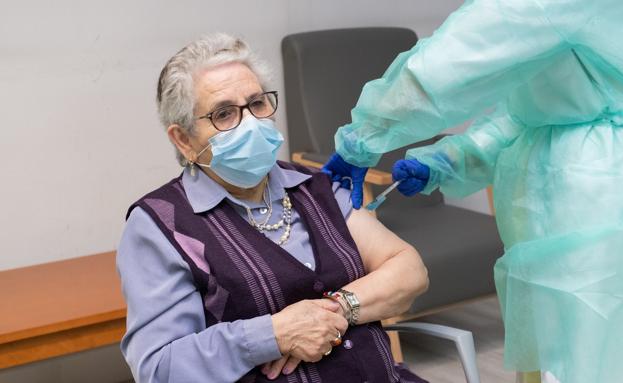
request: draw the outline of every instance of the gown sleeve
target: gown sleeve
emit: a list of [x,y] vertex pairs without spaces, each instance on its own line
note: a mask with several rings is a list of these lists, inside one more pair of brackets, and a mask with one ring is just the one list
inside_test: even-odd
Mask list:
[[476,120],[464,134],[445,137],[433,145],[415,148],[408,151],[406,158],[414,158],[430,167],[430,179],[422,193],[428,194],[439,187],[441,192],[450,197],[461,198],[477,191],[493,183],[493,177],[498,156],[500,151],[512,144],[522,130],[522,125],[512,119],[501,104],[495,111]]
[[336,150],[347,162],[360,166],[375,166],[383,153],[429,138],[443,130],[478,116],[502,101],[517,87],[551,65],[553,57],[568,47],[566,39],[552,23],[541,5],[535,0],[477,0],[468,2],[451,15],[441,27],[430,38],[420,40],[413,49],[399,55],[381,78],[368,82],[364,87],[356,106],[351,112],[352,122],[340,128],[335,137]]

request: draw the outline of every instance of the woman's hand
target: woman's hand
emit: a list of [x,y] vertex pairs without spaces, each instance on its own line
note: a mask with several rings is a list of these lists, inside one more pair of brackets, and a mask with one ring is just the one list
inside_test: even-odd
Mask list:
[[276,379],[282,372],[284,375],[288,375],[293,372],[301,361],[301,360],[296,358],[289,355],[286,355],[281,358],[277,360],[270,362],[264,364],[261,370],[263,374],[267,376],[270,380]]
[[338,336],[338,332],[343,335],[348,327],[348,323],[342,314],[339,303],[326,299],[319,299],[315,300],[304,300],[288,306],[279,313],[272,315],[274,333],[281,353],[299,360],[309,362],[318,362],[324,354],[331,350],[331,342]]

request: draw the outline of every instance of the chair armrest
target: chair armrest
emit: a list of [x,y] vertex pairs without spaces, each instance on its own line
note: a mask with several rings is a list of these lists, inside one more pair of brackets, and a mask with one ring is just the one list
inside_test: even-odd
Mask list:
[[421,333],[454,341],[461,338],[472,337],[472,332],[442,325],[420,322],[406,322],[404,323],[399,323],[383,326],[384,330],[389,331],[414,332]]
[[[391,173],[386,172],[372,168],[368,170],[365,178],[365,182],[375,185],[383,186],[392,184],[393,182]],[[292,162],[305,166],[312,167],[312,168],[321,169],[324,164],[314,161],[303,158],[304,152],[297,152],[292,154]]]
[[419,322],[404,322],[390,325],[384,326],[384,330],[389,331],[416,332],[441,338],[452,340],[455,344],[459,353],[466,379],[468,383],[480,383],[479,375],[476,362],[476,355],[472,333],[468,331],[441,325]]

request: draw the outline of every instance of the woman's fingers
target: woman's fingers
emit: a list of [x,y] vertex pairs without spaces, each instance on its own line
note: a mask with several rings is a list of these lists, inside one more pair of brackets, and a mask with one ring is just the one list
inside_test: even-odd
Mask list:
[[262,365],[261,371],[264,375],[268,375],[269,371],[270,371],[270,367],[271,367],[274,361],[270,361],[272,362],[267,362]]
[[342,306],[337,302],[333,300],[323,298],[321,299],[309,300],[314,304],[328,311],[330,311],[339,315],[339,317],[331,317],[332,321],[330,322],[335,328],[335,332],[331,331],[330,327],[331,334],[337,334],[338,330],[341,334],[345,334],[348,327],[348,321],[344,318]]
[[340,304],[333,300],[324,298],[322,299],[318,299],[310,300],[310,302],[322,308],[332,312],[338,312],[341,308]]
[[297,367],[301,360],[295,357],[290,356],[287,361],[282,370],[282,374],[288,375],[292,373]]
[[264,364],[261,370],[269,379],[274,380],[282,373],[286,375],[291,374],[297,367],[301,360],[292,356],[286,355],[281,358],[277,360],[270,362]]
[[286,355],[275,361],[273,361],[269,369],[268,370],[267,377],[272,380],[275,379],[279,376],[289,357],[290,356]]
[[[343,315],[334,312],[340,305],[328,300],[320,301],[311,301],[307,300],[290,305],[280,312],[272,316],[274,331],[281,353],[290,355],[304,361],[313,362],[319,361],[330,346],[329,342],[336,338],[338,331],[343,335],[349,326]],[[271,370],[276,367],[271,365]]]

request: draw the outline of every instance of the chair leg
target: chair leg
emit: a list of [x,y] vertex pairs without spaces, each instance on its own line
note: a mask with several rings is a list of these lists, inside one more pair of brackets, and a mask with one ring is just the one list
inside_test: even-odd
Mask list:
[[540,371],[535,371],[537,372],[519,372],[517,373],[516,382],[519,383],[541,383],[541,375]]
[[[371,202],[373,201],[374,197],[371,184],[366,182],[363,186],[363,206],[365,206]],[[370,212],[375,216],[376,216],[376,212]]]
[[494,199],[492,185],[488,186],[486,190],[487,190],[488,204],[489,202],[490,211],[492,215],[495,215]]
[[479,375],[477,367],[475,349],[472,335],[470,333],[458,337],[455,341],[456,346],[458,350],[459,355],[464,368],[464,372],[468,383],[480,383]]
[[384,326],[386,331],[395,331],[393,330],[404,331],[417,332],[425,334],[450,340],[454,342],[457,348],[466,378],[467,383],[480,383],[479,373],[476,361],[476,355],[472,333],[468,331],[435,324],[419,322],[402,322],[396,324]]
[[[399,333],[396,331],[390,331],[387,333],[389,337],[391,349],[394,360],[396,363],[400,363],[404,362],[404,359],[400,343]],[[382,321],[383,326],[388,326],[396,323],[396,319],[395,321],[393,317]]]

